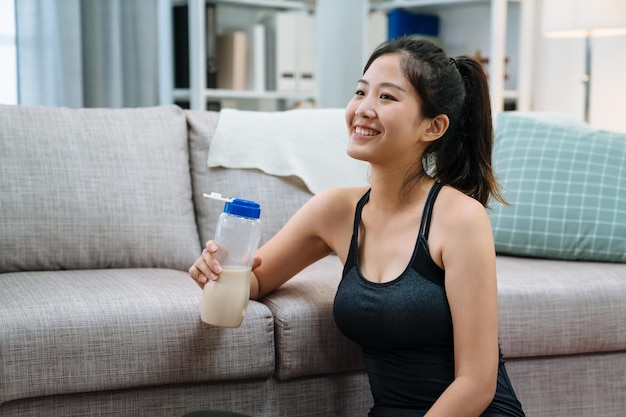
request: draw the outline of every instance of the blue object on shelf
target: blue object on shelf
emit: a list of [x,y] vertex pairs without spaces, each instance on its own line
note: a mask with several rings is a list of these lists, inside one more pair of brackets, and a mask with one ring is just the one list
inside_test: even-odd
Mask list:
[[435,37],[439,36],[439,16],[430,14],[416,13],[400,9],[396,9],[388,12],[388,40],[407,35],[423,35]]

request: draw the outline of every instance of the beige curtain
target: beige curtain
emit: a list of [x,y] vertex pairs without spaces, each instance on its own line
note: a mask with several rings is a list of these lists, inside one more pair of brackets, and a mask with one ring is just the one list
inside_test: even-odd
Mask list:
[[78,107],[140,107],[158,104],[157,0],[16,0],[18,75],[18,99],[20,104]]

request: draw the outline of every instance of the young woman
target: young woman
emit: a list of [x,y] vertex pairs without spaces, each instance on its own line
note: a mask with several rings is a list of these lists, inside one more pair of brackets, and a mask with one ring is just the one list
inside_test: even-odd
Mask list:
[[[498,315],[494,241],[485,207],[491,197],[502,201],[490,166],[493,137],[487,81],[479,63],[467,57],[452,59],[432,43],[403,38],[381,45],[370,58],[345,113],[349,134],[348,155],[370,163],[370,187],[327,190],[316,195],[300,209],[278,234],[258,250],[252,275],[251,296],[257,300],[276,289],[299,271],[328,254],[336,253],[344,263],[343,275],[334,303],[334,314],[337,325],[346,336],[362,346],[374,401],[369,417],[442,416],[524,416],[504,368],[498,346]],[[221,269],[214,257],[216,243],[209,241],[204,252],[190,269],[190,275],[202,287],[209,279],[218,279]]]

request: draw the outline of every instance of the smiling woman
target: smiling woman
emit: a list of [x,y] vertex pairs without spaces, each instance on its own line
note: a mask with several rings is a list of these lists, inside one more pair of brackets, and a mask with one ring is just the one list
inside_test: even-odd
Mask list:
[[17,104],[17,74],[16,51],[15,24],[15,13],[14,0],[0,0],[0,62],[4,63],[0,67],[0,84],[3,88],[0,88],[0,103],[5,104]]

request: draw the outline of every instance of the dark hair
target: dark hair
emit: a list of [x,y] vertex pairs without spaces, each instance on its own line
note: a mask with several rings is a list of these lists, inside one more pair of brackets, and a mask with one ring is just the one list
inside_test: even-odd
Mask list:
[[405,180],[405,190],[411,184],[428,175],[467,194],[486,206],[490,197],[504,203],[492,170],[491,159],[493,144],[493,132],[488,83],[481,65],[471,57],[461,56],[454,59],[447,56],[442,49],[429,41],[401,37],[382,44],[373,52],[364,68],[364,73],[379,56],[390,54],[400,54],[402,70],[421,98],[422,117],[431,118],[444,114],[450,119],[449,127],[442,137],[430,144],[425,151],[422,160],[417,162],[420,167]]

